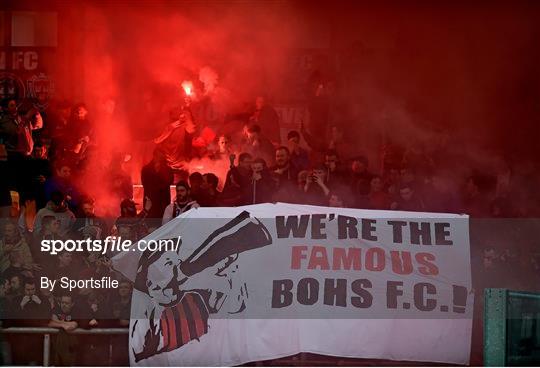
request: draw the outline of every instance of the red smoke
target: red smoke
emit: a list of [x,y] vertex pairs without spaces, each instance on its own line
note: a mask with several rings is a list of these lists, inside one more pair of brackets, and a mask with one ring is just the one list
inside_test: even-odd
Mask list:
[[[122,3],[86,3],[82,8],[85,27],[81,35],[82,54],[77,62],[83,64],[85,101],[94,112],[99,152],[82,181],[99,201],[99,208],[109,207],[106,212],[117,212],[117,203],[106,190],[107,173],[102,170],[114,152],[129,152],[132,156],[129,170],[135,184],[140,182],[140,167],[150,159],[153,146],[152,141],[166,124],[177,117],[176,109],[185,103],[184,97],[195,99],[207,96],[213,100],[213,110],[207,114],[214,124],[219,124],[227,113],[237,112],[244,108],[245,102],[253,99],[255,94],[264,92],[270,95],[277,92],[287,57],[283,50],[290,49],[297,31],[289,25],[283,24],[277,28],[281,15],[289,6],[279,3],[268,3],[264,7],[254,4],[238,4],[232,7],[222,3],[214,3],[211,7],[195,4],[189,5],[152,2],[129,7]],[[202,160],[190,164],[190,169],[224,175],[228,165]],[[103,107],[109,99],[116,102],[114,114],[103,113]],[[179,81],[184,90],[185,95],[179,93]]]
[[[417,140],[435,150],[442,135],[436,131],[443,129],[450,135],[450,148],[459,155],[464,171],[480,166],[491,168],[500,160],[537,159],[536,128],[540,95],[540,74],[536,71],[540,54],[537,44],[539,5],[535,2],[475,4],[466,3],[380,2],[376,5],[353,1],[311,2],[284,1],[204,2],[138,1],[57,2],[59,21],[71,22],[59,35],[59,46],[76,50],[74,58],[59,59],[59,75],[77,87],[58,90],[59,97],[82,98],[89,106],[98,127],[98,139],[101,151],[84,183],[90,188],[103,188],[104,175],[96,175],[115,151],[126,151],[132,153],[131,174],[134,182],[139,182],[140,166],[149,159],[153,147],[151,141],[171,119],[170,112],[184,103],[179,84],[191,80],[197,97],[212,97],[214,109],[206,116],[214,123],[221,121],[225,114],[242,111],[256,94],[263,93],[281,105],[305,106],[311,76],[316,74],[333,96],[332,123],[349,127],[348,136],[369,155],[371,167],[377,168],[381,143],[389,139],[405,145]],[[28,10],[44,8],[41,2],[18,2]],[[111,100],[116,102],[114,113],[106,113]],[[107,196],[103,193],[96,197],[105,203]]]

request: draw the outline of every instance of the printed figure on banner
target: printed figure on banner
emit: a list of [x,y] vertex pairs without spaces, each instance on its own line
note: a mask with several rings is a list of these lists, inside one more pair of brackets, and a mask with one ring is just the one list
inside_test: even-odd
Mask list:
[[256,218],[252,218],[246,210],[236,217],[210,234],[207,239],[186,258],[181,260],[179,249],[172,251],[145,251],[140,259],[135,282],[135,288],[149,296],[150,303],[146,306],[145,319],[139,319],[132,326],[131,335],[144,336],[140,346],[132,346],[135,361],[139,361],[164,352],[169,352],[180,348],[193,340],[197,340],[208,332],[208,319],[210,314],[217,313],[226,305],[230,314],[241,313],[247,306],[248,292],[246,283],[240,278],[236,261],[240,253],[272,244],[272,238],[267,228]]

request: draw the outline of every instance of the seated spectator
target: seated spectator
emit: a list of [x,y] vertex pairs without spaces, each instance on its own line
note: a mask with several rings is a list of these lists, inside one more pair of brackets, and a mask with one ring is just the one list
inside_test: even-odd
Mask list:
[[49,327],[61,329],[65,331],[71,331],[78,328],[78,323],[75,319],[75,312],[74,308],[75,304],[72,294],[66,293],[61,293],[58,298],[59,303],[55,307],[52,311],[51,317],[48,324]]
[[112,311],[114,319],[117,319],[117,322],[120,327],[125,327],[129,326],[130,319],[131,313],[131,304],[132,292],[133,288],[131,283],[127,280],[121,280],[119,283],[117,295],[113,297]]
[[6,292],[6,297],[11,303],[15,299],[20,296],[24,294],[23,285],[23,277],[19,274],[14,274],[12,275],[6,275],[9,281],[7,285]]
[[[0,326],[4,320],[8,318],[11,318],[12,314],[11,309],[12,311],[12,300],[7,298],[9,294],[10,288],[10,284],[8,279],[1,275],[0,280]],[[5,325],[2,327],[6,327]]]
[[[110,312],[108,312],[107,301],[104,295],[96,290],[91,290],[88,294],[83,297],[79,297],[76,302],[78,306],[80,306],[78,319],[79,327],[87,329],[98,328],[106,328],[112,326]],[[95,360],[95,356],[104,356],[108,354],[109,347],[103,343],[103,337],[100,335],[85,335],[79,337],[79,342],[80,348],[77,355],[77,361],[83,365],[92,364]]]
[[78,239],[104,239],[108,234],[106,222],[95,215],[95,201],[90,197],[86,197],[81,200],[79,214],[73,225],[71,233]]
[[188,211],[193,208],[198,208],[199,204],[194,200],[192,198],[190,194],[190,187],[185,181],[181,181],[176,184],[176,197],[174,201],[166,207],[163,216],[162,225],[177,217],[181,214]]
[[54,308],[56,304],[56,300],[53,294],[50,289],[46,288],[40,288],[41,295],[43,296],[43,300],[47,305],[48,309],[52,311]]
[[113,227],[115,236],[130,240],[134,242],[142,238],[151,233],[154,229],[153,224],[144,227],[147,231],[143,232],[143,227],[140,227],[131,223],[127,223],[123,222],[125,223],[118,224]]
[[31,278],[27,278],[24,282],[24,294],[14,299],[12,303],[13,313],[14,318],[18,320],[17,325],[20,326],[28,326],[37,327],[46,325],[50,315],[50,310],[48,301],[43,298],[36,286],[36,281]]
[[146,219],[148,215],[148,211],[152,206],[152,201],[147,197],[143,209],[139,214],[137,211],[135,202],[131,199],[124,199],[120,205],[120,216],[116,219],[115,224],[111,230],[111,235],[118,235],[120,231],[120,228],[127,229],[130,234],[129,239],[136,240],[141,239],[148,234],[148,227],[146,223]]
[[[25,238],[21,235],[17,226],[11,222],[6,222],[3,227],[3,235],[0,239],[0,272],[4,273],[11,267],[15,266],[23,270],[30,270],[35,269],[33,261],[32,254]],[[16,265],[12,264],[15,259]]]
[[106,327],[109,325],[108,321],[108,313],[106,307],[106,301],[104,295],[97,290],[90,290],[83,295],[80,295],[77,299],[77,303],[80,307],[79,322],[79,327],[84,328],[89,328]]
[[37,213],[34,224],[34,232],[38,234],[42,231],[42,221],[45,216],[52,216],[59,221],[59,234],[62,236],[66,236],[71,229],[75,221],[75,216],[68,207],[64,193],[58,191],[51,193],[51,200],[49,200],[45,208],[40,209]]
[[308,153],[304,148],[300,147],[300,136],[299,132],[295,131],[290,131],[287,136],[288,143],[288,147],[290,154],[290,160],[292,165],[299,170],[305,170],[309,168],[309,157]]
[[53,263],[53,267],[47,270],[47,274],[50,279],[57,280],[61,279],[63,277],[67,277],[71,279],[76,279],[80,271],[80,267],[76,264],[73,253],[63,250],[57,254],[55,263]]
[[60,230],[60,221],[53,216],[44,216],[42,219],[41,232],[34,234],[33,239],[31,250],[32,255],[35,261],[40,264],[45,265],[50,265],[52,260],[56,256],[49,255],[45,252],[41,252],[41,242],[44,240],[65,240],[65,237],[61,236],[59,232]]
[[[112,300],[112,311],[113,317],[117,320],[112,320],[111,322],[118,327],[129,327],[131,316],[131,303],[133,286],[128,280],[120,280],[116,295],[113,295]],[[114,362],[127,362],[129,359],[127,350],[119,349],[113,349],[113,355],[112,360],[114,365]],[[115,346],[129,346],[128,335],[118,335],[112,337],[111,345]]]
[[11,251],[9,255],[10,265],[7,269],[4,270],[3,275],[13,275],[17,274],[26,277],[34,277],[34,271],[38,271],[41,269],[40,265],[34,263],[30,265],[24,264],[24,259],[20,250]]
[[423,202],[421,198],[416,194],[415,190],[410,184],[404,183],[400,186],[399,195],[399,199],[391,204],[391,210],[408,211],[425,211],[425,207]]
[[[23,294],[13,299],[11,306],[10,318],[9,325],[19,327],[46,327],[51,313],[47,300],[41,296],[37,287],[34,279],[28,278],[24,281]],[[42,354],[39,349],[28,349],[28,346],[39,346],[42,342],[42,337],[38,335],[25,335],[21,336],[11,336],[10,340],[12,347],[12,353],[15,361],[21,363],[31,365],[44,364],[41,360]]]
[[87,279],[92,278],[99,279],[103,277],[112,276],[113,274],[111,260],[105,255],[99,253],[93,252],[89,252],[83,261],[83,268],[79,275],[80,279]]

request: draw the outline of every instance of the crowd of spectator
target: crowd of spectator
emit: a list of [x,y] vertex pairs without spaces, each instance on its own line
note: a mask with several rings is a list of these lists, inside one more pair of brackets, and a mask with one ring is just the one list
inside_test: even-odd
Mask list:
[[[182,213],[200,206],[236,206],[269,202],[282,202],[325,206],[383,210],[465,213],[474,218],[531,218],[540,213],[539,179],[533,163],[522,163],[519,170],[508,163],[491,172],[464,170],[468,165],[450,149],[445,139],[428,142],[415,141],[405,146],[386,140],[377,154],[381,160],[374,164],[351,135],[348,127],[337,124],[317,124],[321,119],[320,109],[312,108],[312,122],[306,126],[300,124],[296,130],[285,131],[280,127],[279,114],[261,97],[257,97],[251,112],[239,116],[239,129],[231,133],[214,132],[198,120],[192,105],[184,106],[151,144],[153,151],[151,160],[141,168],[135,180],[124,169],[124,154],[112,153],[109,166],[103,168],[110,180],[104,184],[119,204],[114,220],[100,217],[100,199],[91,188],[81,182],[100,143],[87,107],[83,104],[58,103],[55,110],[44,116],[33,108],[21,114],[16,100],[6,101],[2,107],[0,122],[0,226],[0,309],[11,318],[3,326],[49,326],[65,331],[81,328],[128,326],[132,285],[113,270],[108,256],[91,253],[79,254],[63,252],[53,257],[40,251],[40,241],[47,239],[103,239],[111,234],[134,240],[139,239]],[[513,264],[539,275],[539,263],[534,243],[520,249],[510,241],[498,247],[484,242],[473,254],[488,274],[494,266]],[[51,293],[39,286],[42,275],[57,280],[62,277],[83,278],[109,276],[120,280],[120,288],[110,291],[80,289],[73,293]],[[84,353],[77,354],[78,341],[72,335],[62,335],[55,341],[56,364],[84,364]],[[222,164],[223,172],[200,172],[189,168],[189,161],[200,159]],[[40,359],[17,349],[21,340],[13,338],[11,343],[14,362]],[[143,202],[139,205],[134,199],[133,183],[139,181],[143,187]],[[530,278],[519,282],[516,287],[526,288]],[[175,186],[176,196],[171,199],[170,186]],[[441,138],[449,133],[439,132]]]
[[[109,257],[98,253],[81,254],[63,251],[53,256],[40,250],[41,240],[102,238],[110,234],[111,229],[107,222],[96,215],[94,199],[80,191],[73,177],[81,167],[92,144],[92,127],[86,120],[87,110],[83,103],[75,106],[59,104],[56,116],[47,121],[37,110],[31,109],[24,114],[19,114],[17,101],[11,100],[4,105],[0,119],[0,206],[2,211],[0,221],[0,304],[3,327],[51,327],[59,329],[53,345],[52,363],[59,365],[91,364],[97,353],[107,357],[109,350],[102,337],[71,335],[67,333],[77,328],[128,327],[130,317],[132,284],[112,269]],[[37,347],[43,344],[41,335],[8,335],[8,344],[1,344],[2,357],[10,357],[9,362],[20,364],[42,364],[42,352]],[[41,278],[46,277],[51,280],[101,278],[105,276],[118,280],[120,286],[115,289],[79,289],[70,293],[61,288],[55,288],[53,292],[41,286]],[[113,361],[127,363],[127,351],[123,348],[113,353]],[[127,336],[125,341],[117,346],[127,347]]]

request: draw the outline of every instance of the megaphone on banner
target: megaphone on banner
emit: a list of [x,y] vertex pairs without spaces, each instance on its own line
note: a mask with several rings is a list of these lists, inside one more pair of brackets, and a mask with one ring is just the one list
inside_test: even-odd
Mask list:
[[227,223],[213,232],[209,236],[180,266],[182,273],[188,277],[198,273],[209,267],[211,267],[230,256],[254,249],[260,248],[272,244],[272,238],[267,228],[256,218],[251,218],[248,211],[244,211]]

